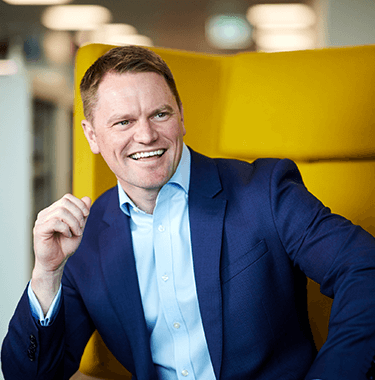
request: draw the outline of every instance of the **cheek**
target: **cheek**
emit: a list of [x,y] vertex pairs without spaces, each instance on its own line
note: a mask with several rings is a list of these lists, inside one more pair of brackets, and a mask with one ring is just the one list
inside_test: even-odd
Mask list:
[[123,146],[121,136],[115,133],[111,133],[107,132],[109,133],[103,133],[99,136],[98,140],[98,144],[102,150],[109,152],[110,151],[114,151],[118,150]]
[[171,140],[176,142],[180,142],[185,134],[185,130],[183,126],[183,125],[178,124],[180,125],[175,125],[169,130],[168,137]]
[[103,157],[103,158],[108,159],[112,156],[116,155],[115,149],[113,145],[110,140],[109,142],[105,137],[100,137],[100,139],[97,139],[97,142],[100,153]]

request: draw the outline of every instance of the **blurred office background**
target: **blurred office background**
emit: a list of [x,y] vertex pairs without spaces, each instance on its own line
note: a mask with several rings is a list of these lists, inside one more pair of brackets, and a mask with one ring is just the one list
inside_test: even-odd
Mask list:
[[37,212],[72,190],[72,133],[74,56],[80,45],[92,42],[115,44],[137,44],[217,54],[233,54],[239,51],[264,51],[268,52],[320,48],[324,47],[371,44],[375,43],[375,0],[302,0],[298,1],[256,0],[77,0],[73,1],[45,0],[0,0],[0,179],[0,242],[1,246],[0,305],[0,343],[4,338],[9,320],[18,300],[30,277],[33,263],[32,246],[32,228]]

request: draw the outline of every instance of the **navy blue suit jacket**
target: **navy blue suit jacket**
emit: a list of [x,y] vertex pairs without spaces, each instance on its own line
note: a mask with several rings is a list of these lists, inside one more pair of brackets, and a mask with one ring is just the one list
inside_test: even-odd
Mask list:
[[[233,160],[211,159],[192,151],[191,178],[189,197],[189,212],[194,269],[200,310],[211,359],[217,379],[229,380],[300,380],[305,379],[344,380],[365,380],[375,352],[375,243],[372,236],[340,216],[333,214],[305,189],[295,163],[288,160],[260,159],[251,164]],[[3,348],[2,356],[5,379],[67,379],[77,370],[83,350],[94,329],[98,330],[107,346],[121,363],[139,380],[156,379],[138,284],[128,218],[119,208],[117,191],[115,187],[102,195],[93,205],[81,245],[65,266],[63,281],[63,301],[56,319],[50,327],[40,327],[31,317],[26,293],[22,297],[11,323]],[[317,355],[308,323],[306,301],[306,275],[321,284],[321,291],[334,299],[327,342]]]

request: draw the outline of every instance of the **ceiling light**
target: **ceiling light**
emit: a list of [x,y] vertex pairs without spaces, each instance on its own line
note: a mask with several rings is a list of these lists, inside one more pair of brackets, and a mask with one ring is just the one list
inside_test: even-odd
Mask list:
[[252,30],[251,26],[245,18],[241,15],[223,15],[217,15],[211,16],[206,22],[205,29],[207,41],[215,47],[221,49],[243,49],[249,47],[251,43],[251,38]]
[[247,12],[247,18],[251,24],[258,28],[303,28],[310,27],[316,23],[316,14],[310,7],[304,4],[259,4],[250,7]]
[[101,26],[93,32],[96,39],[102,39],[103,41],[107,41],[111,36],[118,35],[132,35],[137,34],[137,30],[134,26],[127,24],[113,23],[115,24],[105,24]]
[[68,5],[66,6],[53,6],[46,9],[42,15],[42,24],[48,28],[56,30],[95,30],[99,25],[104,24],[109,22],[111,18],[111,14],[109,10],[103,6],[93,5]]
[[74,39],[77,46],[81,46],[88,43],[95,43],[110,44],[112,36],[123,35],[132,35],[137,34],[137,30],[133,25],[116,23],[114,24],[104,24],[100,26],[96,29],[91,31],[78,31],[75,35]]
[[69,3],[73,0],[2,0],[6,3],[14,5],[47,5],[64,4]]
[[297,50],[314,49],[316,41],[314,33],[310,29],[292,30],[278,30],[262,29],[257,31],[255,35],[255,39],[258,49],[267,52],[271,52],[290,51]]

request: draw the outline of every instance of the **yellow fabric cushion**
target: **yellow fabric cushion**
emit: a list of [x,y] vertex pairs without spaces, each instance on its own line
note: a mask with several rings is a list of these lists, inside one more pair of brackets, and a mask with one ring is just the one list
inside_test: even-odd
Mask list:
[[98,378],[116,380],[126,380],[131,379],[131,375],[117,360],[108,349],[96,330],[91,337],[85,349],[80,366],[80,372],[87,375]]
[[239,157],[286,157],[296,160],[310,160],[340,158],[375,157],[375,109],[374,105],[375,93],[375,45],[366,46],[280,53],[243,53],[232,58],[230,77],[225,92],[223,122],[219,132],[219,150],[227,154]]

